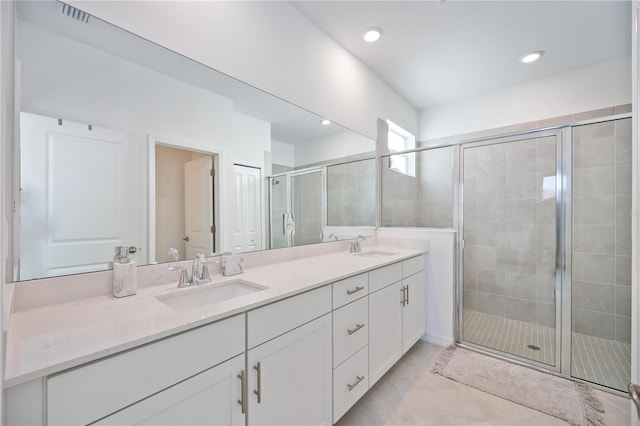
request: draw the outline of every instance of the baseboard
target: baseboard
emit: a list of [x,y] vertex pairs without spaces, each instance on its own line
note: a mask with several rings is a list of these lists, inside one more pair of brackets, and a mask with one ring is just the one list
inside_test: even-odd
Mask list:
[[453,337],[439,336],[437,336],[426,334],[419,340],[427,341],[426,342],[434,344],[441,346],[446,347],[450,346],[455,343]]

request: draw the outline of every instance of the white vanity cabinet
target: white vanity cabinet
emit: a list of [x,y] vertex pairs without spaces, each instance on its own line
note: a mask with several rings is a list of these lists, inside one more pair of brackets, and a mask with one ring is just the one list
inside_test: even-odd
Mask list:
[[424,333],[426,318],[424,256],[420,255],[328,284],[221,320],[147,343],[70,369],[9,388],[7,392],[8,424],[78,425],[85,424],[112,425],[282,425],[328,425],[336,423]]
[[243,426],[245,421],[242,379],[244,377],[245,355],[241,354],[230,360],[186,380],[103,419],[93,424],[102,426],[111,425],[115,426],[124,425],[172,426],[177,425],[220,425]]
[[248,351],[247,356],[248,374],[248,425],[332,425],[331,416],[332,387],[331,376],[331,315],[328,314]]
[[248,336],[247,367],[248,425],[312,425],[331,424],[332,323],[331,318],[332,295],[331,286],[327,285],[251,311],[247,312]]
[[407,260],[371,271],[369,275],[369,287],[372,292],[369,296],[369,319],[370,323],[369,338],[369,385],[373,386],[402,356],[424,334],[426,327],[426,292],[424,272],[424,256],[418,256]]
[[[197,328],[51,376],[46,381],[46,425],[89,424],[154,395],[155,400],[166,401],[176,410],[181,410],[174,399],[175,391],[170,389],[179,383],[186,388],[184,380],[201,373],[244,352],[245,328],[244,314],[236,316]],[[159,409],[157,404],[145,403],[136,411],[142,418],[153,416]],[[209,388],[216,387],[217,376],[208,374],[199,379],[206,381]],[[228,395],[221,401],[215,401],[216,405],[229,402]],[[186,405],[192,408],[196,402],[196,397]],[[236,390],[227,387],[225,392],[230,393]],[[214,394],[224,394],[219,388]],[[241,367],[235,373],[240,375]]]

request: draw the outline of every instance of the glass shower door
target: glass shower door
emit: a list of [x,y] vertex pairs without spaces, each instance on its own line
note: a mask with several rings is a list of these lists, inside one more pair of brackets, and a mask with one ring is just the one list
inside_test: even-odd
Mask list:
[[500,352],[554,369],[559,369],[559,334],[556,329],[560,319],[556,298],[560,288],[561,279],[556,258],[557,248],[559,194],[557,181],[559,149],[559,135],[553,132],[542,132],[526,137],[495,140],[488,143],[462,145],[462,233],[463,245],[461,335],[462,341],[491,351]]

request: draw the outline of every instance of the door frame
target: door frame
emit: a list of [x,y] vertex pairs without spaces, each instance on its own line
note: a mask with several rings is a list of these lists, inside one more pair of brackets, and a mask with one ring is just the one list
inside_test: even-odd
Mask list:
[[147,134],[148,158],[148,222],[148,237],[149,263],[153,264],[157,263],[155,249],[156,215],[156,184],[155,180],[156,170],[156,165],[155,161],[156,153],[155,149],[156,145],[160,145],[178,149],[187,150],[206,154],[212,156],[212,162],[214,171],[213,182],[213,218],[214,228],[216,231],[213,235],[213,246],[214,252],[220,249],[220,236],[221,232],[220,221],[220,193],[219,189],[220,163],[220,159],[221,153],[216,151],[204,149],[201,145],[193,142],[183,140],[179,141],[173,139]]
[[[562,174],[564,169],[563,147],[571,144],[566,142],[566,126],[557,128],[537,130],[473,141],[459,144],[460,148],[457,152],[458,178],[455,197],[457,204],[455,209],[457,213],[457,235],[458,261],[456,289],[456,311],[455,318],[457,323],[456,332],[456,342],[461,345],[483,351],[546,371],[561,373],[562,359],[563,337],[566,333],[565,327],[562,321],[564,315],[570,315],[570,309],[563,309],[562,297],[566,268],[566,244],[561,236],[571,231],[566,229],[566,210],[563,206],[563,189],[566,184],[565,175]],[[527,139],[532,139],[551,136],[556,136],[556,277],[555,294],[555,353],[553,366],[529,359],[472,343],[463,340],[463,325],[464,255],[464,213],[464,149],[501,144],[511,143]],[[571,322],[569,319],[569,341],[570,339],[570,326]]]

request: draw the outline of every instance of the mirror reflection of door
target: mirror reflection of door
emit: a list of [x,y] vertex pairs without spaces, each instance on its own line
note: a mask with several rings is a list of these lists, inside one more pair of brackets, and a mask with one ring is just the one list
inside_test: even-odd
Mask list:
[[242,252],[253,251],[262,249],[261,186],[261,169],[252,167],[235,164],[234,169],[235,205],[235,223],[233,237],[233,252]]
[[21,156],[20,275],[21,280],[108,269],[113,259],[115,246],[130,245],[140,248],[134,259],[146,264],[146,250],[141,233],[143,218],[138,208],[132,209],[142,197],[144,177],[139,168],[144,140],[137,136],[109,129],[23,112],[20,116]]
[[165,262],[173,260],[169,254],[169,248],[177,248],[180,260],[192,257],[197,253],[210,254],[214,252],[214,197],[213,174],[214,155],[158,144],[155,147],[155,182],[156,198],[155,255],[156,262]]

